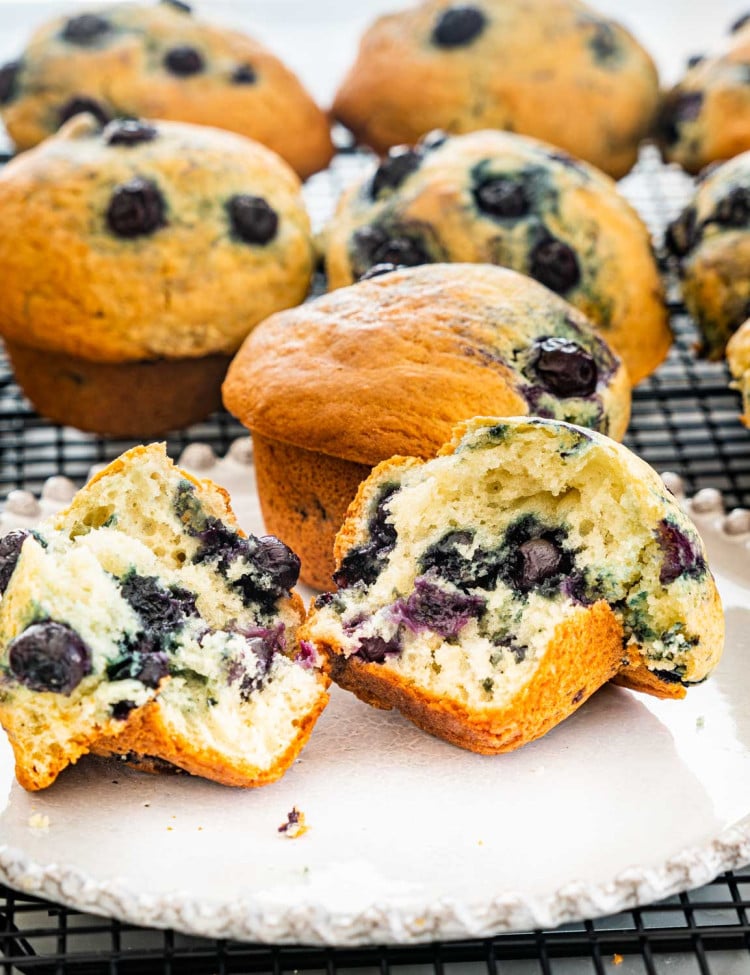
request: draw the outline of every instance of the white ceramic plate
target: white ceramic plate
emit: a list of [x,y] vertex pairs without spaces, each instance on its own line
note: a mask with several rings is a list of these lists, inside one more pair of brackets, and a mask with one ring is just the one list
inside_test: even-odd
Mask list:
[[[233,790],[188,777],[152,778],[113,762],[86,758],[44,793],[27,794],[15,783],[10,747],[0,742],[0,876],[11,886],[96,913],[150,926],[171,926],[188,933],[262,941],[340,944],[407,942],[489,935],[505,929],[525,929],[615,912],[705,883],[722,870],[750,860],[750,512],[723,514],[719,494],[708,490],[688,505],[706,541],[726,608],[728,635],[726,654],[715,676],[680,702],[663,702],[609,686],[543,739],[507,756],[477,757],[425,735],[396,714],[377,712],[336,688],[303,756],[280,782],[256,791]],[[261,529],[245,440],[218,464],[207,449],[193,447],[183,463],[199,473],[207,471],[231,490],[240,519],[249,530]],[[38,518],[41,506],[23,493],[14,495],[0,521],[0,529]],[[311,829],[295,840],[277,832],[293,805],[303,811]],[[73,487],[58,478],[46,489],[41,508],[59,507]]]

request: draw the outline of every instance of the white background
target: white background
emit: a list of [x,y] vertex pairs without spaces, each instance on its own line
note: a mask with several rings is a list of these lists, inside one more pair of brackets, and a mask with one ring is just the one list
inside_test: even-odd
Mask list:
[[[204,0],[193,4],[198,15],[244,29],[264,41],[296,70],[321,103],[328,104],[338,82],[353,59],[359,34],[376,14],[407,6],[398,0]],[[679,75],[687,56],[705,51],[721,41],[729,25],[736,17],[750,9],[750,0],[602,0],[593,5],[603,12],[620,20],[634,32],[657,60],[664,83],[673,82]],[[0,0],[0,62],[19,54],[32,27],[55,13],[75,9],[87,4],[49,0]],[[99,7],[109,0],[100,0]]]

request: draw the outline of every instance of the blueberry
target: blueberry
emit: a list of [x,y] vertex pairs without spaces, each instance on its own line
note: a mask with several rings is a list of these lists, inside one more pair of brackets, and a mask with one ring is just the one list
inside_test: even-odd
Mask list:
[[134,701],[125,699],[114,703],[111,707],[111,711],[112,717],[116,720],[123,721],[127,719],[130,714],[137,706]]
[[195,595],[187,590],[174,586],[168,589],[155,577],[138,575],[135,571],[131,571],[119,581],[121,594],[138,616],[145,629],[153,633],[168,633],[181,625],[187,617],[198,615],[195,603]]
[[666,683],[682,683],[682,679],[680,673],[676,671],[662,670],[653,670],[652,673],[660,680]]
[[398,600],[393,606],[391,611],[394,618],[413,632],[429,630],[447,638],[455,638],[469,621],[480,616],[486,607],[486,601],[483,597],[468,595],[462,592],[446,590],[425,577],[420,577],[415,580],[415,588],[408,598]]
[[547,528],[531,515],[525,515],[506,530],[506,538],[501,552],[499,576],[510,586],[524,593],[536,588],[544,594],[550,594],[570,577],[574,566],[572,556],[564,547],[565,531],[561,528]]
[[187,3],[182,0],[160,0],[161,3],[171,7],[180,12],[187,14],[192,14],[193,10],[190,4]]
[[258,542],[258,548],[253,557],[254,562],[262,572],[267,573],[278,587],[283,590],[291,590],[298,581],[301,564],[299,557],[286,545],[276,537],[270,535],[259,537]]
[[85,95],[79,95],[71,98],[60,107],[59,114],[59,123],[60,125],[77,115],[83,113],[87,113],[93,115],[102,126],[107,124],[110,120],[110,114],[106,108],[98,101]]
[[236,84],[254,84],[257,80],[257,76],[255,71],[251,65],[246,63],[236,67],[231,76],[231,81]]
[[110,681],[116,681],[132,679],[139,681],[148,687],[155,688],[168,673],[169,667],[167,654],[163,649],[163,634],[156,632],[149,633],[142,631],[133,638],[126,638],[121,647],[121,656],[107,666],[107,676]]
[[750,21],[750,12],[749,12],[742,15],[733,22],[730,27],[729,30],[730,33],[734,33],[740,30],[746,26]]
[[556,337],[549,337],[535,340],[535,356],[533,366],[541,382],[548,391],[559,397],[590,396],[595,392],[598,378],[597,367],[594,357],[577,343],[568,339]]
[[333,576],[333,580],[339,588],[346,588],[360,582],[370,585],[377,579],[387,555],[395,546],[397,539],[397,530],[388,520],[389,514],[387,503],[397,489],[395,485],[385,485],[381,490],[375,503],[373,514],[368,522],[369,541],[348,551]]
[[173,74],[182,77],[190,76],[202,72],[205,66],[202,54],[196,49],[187,45],[179,45],[169,50],[164,57],[164,66]]
[[682,212],[679,217],[668,225],[665,236],[665,245],[672,254],[679,257],[685,256],[692,248],[697,240],[697,215],[694,207],[688,206]]
[[577,285],[580,280],[580,269],[576,255],[572,248],[563,242],[552,237],[545,237],[535,245],[530,254],[530,262],[529,271],[531,276],[547,287],[559,294],[564,294]]
[[429,132],[418,141],[421,148],[427,151],[431,151],[439,148],[447,142],[449,138],[449,134],[441,129],[434,129]]
[[389,654],[393,655],[401,652],[402,648],[398,633],[387,640],[381,636],[375,635],[362,637],[359,641],[355,655],[366,662],[377,663],[383,663]]
[[388,240],[375,254],[376,264],[388,263],[408,267],[416,266],[433,262],[431,258],[420,242],[406,237],[395,237]]
[[432,42],[438,46],[450,48],[468,44],[481,34],[486,26],[487,20],[486,16],[482,10],[472,5],[455,5],[441,12],[434,26],[432,34]]
[[656,538],[663,555],[663,561],[660,571],[659,580],[662,585],[669,585],[681,576],[685,575],[696,578],[701,576],[706,570],[706,563],[701,551],[698,540],[690,537],[680,528],[668,519],[662,519],[659,523],[655,532]]
[[494,177],[480,184],[474,191],[474,198],[479,209],[484,212],[494,217],[510,219],[516,219],[528,214],[530,203],[523,185],[512,177]]
[[[516,662],[520,663],[524,661],[528,652],[528,647],[519,643],[512,637],[505,634],[497,634],[491,638],[492,645],[496,647],[501,647],[511,652]],[[489,662],[494,663],[498,661],[491,657]]]
[[133,238],[150,234],[166,224],[165,213],[165,201],[156,183],[141,177],[136,177],[116,187],[111,197],[106,216],[108,226],[118,237]]
[[0,537],[0,596],[5,592],[20,556],[22,545],[31,532],[24,530],[15,530]]
[[73,17],[67,21],[62,31],[62,36],[66,41],[77,44],[85,45],[97,39],[110,30],[111,24],[107,19],[96,14],[86,13]]
[[515,581],[518,588],[525,591],[529,590],[558,573],[562,562],[562,554],[551,540],[541,537],[526,541],[519,546],[515,569]]
[[604,65],[616,58],[620,51],[617,35],[611,25],[604,21],[600,21],[595,24],[594,31],[588,43],[591,50],[596,60]]
[[19,682],[34,691],[60,693],[68,696],[91,671],[91,651],[78,634],[68,625],[52,621],[46,621],[32,624],[9,644],[8,653],[10,671]]
[[17,92],[17,84],[18,74],[21,67],[21,61],[12,61],[5,64],[0,67],[0,104],[6,104],[11,101]]
[[359,277],[359,281],[364,281],[401,269],[407,265],[398,265],[390,263],[382,263],[375,265],[365,272]]
[[715,221],[722,225],[734,227],[745,227],[750,220],[750,187],[738,186],[732,189],[727,196],[718,203],[715,210]]
[[687,60],[687,68],[690,69],[695,67],[705,61],[705,54],[695,54],[690,56]]
[[117,119],[107,125],[103,133],[103,138],[106,144],[111,145],[133,146],[146,142],[153,141],[157,135],[157,129],[152,125],[139,119]]
[[381,162],[373,176],[370,188],[371,197],[377,200],[384,190],[395,190],[404,182],[406,178],[418,169],[422,160],[421,154],[417,151],[406,146],[396,146],[389,150],[388,156]]
[[422,573],[433,572],[440,577],[459,586],[468,570],[468,557],[460,552],[460,547],[467,547],[472,544],[474,536],[473,531],[463,530],[456,530],[447,533],[436,542],[425,550],[419,560],[419,568]]
[[284,624],[279,624],[274,627],[237,628],[233,630],[245,637],[247,646],[255,658],[256,668],[252,675],[248,673],[242,660],[235,660],[230,663],[228,670],[228,682],[240,684],[240,696],[246,701],[262,687],[269,672],[276,654],[283,651],[285,647]]
[[243,241],[250,244],[264,245],[270,242],[277,234],[279,219],[275,210],[261,197],[245,194],[239,194],[230,198],[226,205],[234,233]]

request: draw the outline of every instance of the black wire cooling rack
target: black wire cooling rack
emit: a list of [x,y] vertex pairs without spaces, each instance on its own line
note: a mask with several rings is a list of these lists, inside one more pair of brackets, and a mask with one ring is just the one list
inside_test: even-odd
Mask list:
[[[150,930],[87,915],[0,886],[0,969],[4,975],[32,973],[55,975],[148,975],[264,973],[360,973],[387,975],[590,975],[664,975],[750,975],[750,868],[726,873],[699,890],[607,918],[567,925],[555,930],[503,934],[491,939],[431,944],[426,946],[323,949],[302,946],[274,947],[192,938],[169,931]],[[750,506],[750,433],[739,423],[740,399],[730,388],[726,365],[695,358],[696,331],[679,298],[672,270],[665,264],[675,342],[666,362],[634,391],[632,419],[625,442],[658,470],[679,473],[690,495],[707,486],[720,489],[729,507]],[[91,466],[111,459],[133,444],[129,441],[104,439],[54,425],[37,416],[18,390],[6,361],[0,357],[0,498],[16,488],[38,492],[49,475],[62,474],[82,484]],[[647,149],[621,188],[641,213],[658,242],[667,222],[679,212],[691,189],[691,180],[676,169],[662,166],[655,152]],[[341,152],[330,170],[311,179],[304,190],[315,226],[322,226],[341,190],[368,164],[363,153]],[[245,430],[227,414],[220,411],[203,423],[167,437],[169,452],[176,458],[190,442],[205,442],[221,455]]]

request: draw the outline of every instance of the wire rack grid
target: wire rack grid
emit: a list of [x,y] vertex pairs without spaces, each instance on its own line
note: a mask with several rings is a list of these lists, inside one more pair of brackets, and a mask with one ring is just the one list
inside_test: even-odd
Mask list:
[[[5,975],[106,973],[110,975],[196,973],[219,975],[254,972],[407,975],[536,975],[632,975],[636,973],[682,975],[750,975],[750,868],[723,874],[707,886],[654,905],[553,930],[503,934],[488,940],[437,943],[423,946],[332,949],[263,946],[191,938],[169,931],[155,931],[87,915],[0,886],[0,971]],[[750,506],[750,434],[739,424],[740,398],[730,388],[726,365],[696,359],[694,326],[681,303],[673,269],[662,261],[667,282],[675,343],[666,362],[634,391],[632,418],[625,442],[659,471],[670,470],[680,474],[690,495],[705,487],[720,488],[729,506]],[[55,426],[36,415],[15,384],[7,362],[0,356],[0,498],[17,488],[38,492],[50,474],[63,474],[82,484],[91,466],[105,462],[132,445],[129,441],[106,439]],[[646,148],[634,172],[621,183],[621,189],[640,212],[658,243],[667,222],[679,212],[691,191],[691,180],[676,169],[662,166],[655,152]],[[322,227],[341,191],[367,167],[370,159],[361,152],[341,151],[329,170],[312,178],[304,189],[316,228]],[[167,437],[170,454],[177,457],[190,442],[205,442],[221,455],[244,430],[229,414],[220,411],[203,423]],[[325,286],[319,278],[313,294]]]

